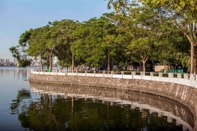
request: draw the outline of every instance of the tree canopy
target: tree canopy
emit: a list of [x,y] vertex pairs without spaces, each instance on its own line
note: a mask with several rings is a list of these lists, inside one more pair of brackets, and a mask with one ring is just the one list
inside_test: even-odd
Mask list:
[[[49,22],[44,26],[28,30],[21,34],[18,45],[15,47],[11,47],[10,50],[15,58],[19,61],[25,56],[38,57],[40,64],[40,69],[43,70],[43,66],[45,65],[52,70],[53,62],[53,57],[57,57],[59,61],[58,64],[62,67],[71,67],[72,71],[77,67],[86,66],[90,68],[96,68],[99,70],[105,70],[112,71],[115,64],[120,69],[124,66],[126,70],[128,65],[136,65],[141,66],[141,68],[145,73],[147,64],[157,64],[157,63],[169,65],[178,65],[189,68],[190,64],[190,72],[195,73],[195,63],[196,59],[195,54],[195,39],[196,41],[194,18],[193,21],[193,25],[190,27],[185,18],[179,14],[181,10],[167,6],[168,2],[154,4],[151,1],[145,0],[140,4],[136,1],[130,2],[126,0],[109,0],[108,7],[113,6],[117,12],[105,13],[100,18],[92,18],[86,21],[82,22],[66,19],[58,21]],[[187,17],[192,19],[192,13]],[[191,42],[189,38],[193,39]],[[173,14],[168,14],[170,12]]]
[[190,50],[189,48],[190,56],[190,63],[189,61],[190,67],[190,73],[196,73],[196,54],[197,34],[197,5],[197,1],[195,0],[189,0],[191,1],[183,0],[178,1],[174,0],[169,0],[171,1],[165,0],[134,0],[131,2],[128,0],[109,0],[108,4],[108,8],[109,8],[113,7],[118,13],[122,13],[128,17],[129,17],[130,14],[133,14],[129,11],[133,8],[134,5],[139,4],[144,7],[149,8],[151,8],[155,10],[159,10],[159,15],[165,18],[169,18],[174,25],[178,28],[181,29],[182,35],[189,41],[190,45]]

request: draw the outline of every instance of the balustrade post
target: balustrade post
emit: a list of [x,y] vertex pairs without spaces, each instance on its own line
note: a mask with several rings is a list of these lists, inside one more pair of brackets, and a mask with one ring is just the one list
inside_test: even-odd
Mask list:
[[94,69],[94,78],[95,76],[96,71]]
[[173,73],[168,73],[169,83],[171,80],[171,74]]
[[152,81],[153,73],[153,72],[150,72],[150,78]]
[[114,71],[111,71],[111,77],[113,78]]
[[188,74],[186,73],[184,73],[184,79],[187,80],[188,80]]
[[178,73],[177,76],[179,82],[181,78],[181,74]]
[[162,77],[162,73],[160,72],[159,72],[159,79],[160,81]]
[[105,74],[105,71],[103,71],[103,78]]
[[194,80],[194,74],[190,74],[190,80]]
[[197,87],[197,75],[195,75],[195,84],[196,82],[195,87],[196,89]]
[[140,72],[141,79],[142,79],[143,73],[144,72]]
[[197,75],[195,75],[195,79],[197,82]]
[[186,83],[186,80],[188,80],[188,74],[186,73],[184,73],[184,84],[188,85],[188,83]]
[[76,76],[78,76],[78,69],[76,67]]
[[193,84],[194,79],[195,81],[195,75],[194,74],[190,74],[190,82],[192,86]]
[[179,72],[177,75],[177,78],[181,79],[181,74]]
[[167,116],[167,122],[171,123],[172,122],[172,118],[169,116]]
[[87,70],[85,70],[85,76],[87,76]]
[[121,76],[123,79],[124,72],[125,71],[121,71]]
[[133,79],[135,74],[136,76],[136,72],[132,71],[131,73],[132,75],[132,77]]

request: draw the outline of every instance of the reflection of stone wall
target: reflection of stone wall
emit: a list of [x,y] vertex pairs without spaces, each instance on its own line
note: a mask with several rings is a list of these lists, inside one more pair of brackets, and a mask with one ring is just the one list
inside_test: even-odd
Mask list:
[[44,84],[32,82],[30,82],[30,85],[31,89],[32,89],[44,92],[51,92],[67,94],[75,94],[77,98],[77,96],[83,95],[94,96],[92,97],[96,99],[99,98],[110,98],[114,99],[116,98],[120,100],[127,100],[131,102],[137,102],[137,103],[150,105],[150,107],[161,109],[161,110],[169,112],[174,115],[181,118],[188,123],[193,127],[193,115],[187,107],[179,103],[169,99],[163,98],[165,97],[160,97],[153,95],[142,93],[130,91],[120,90],[116,90],[107,88],[103,89],[104,88],[86,86],[68,85],[60,85],[48,84]]
[[[34,81],[42,83],[64,84],[75,85],[84,85],[89,86],[104,87],[108,89],[118,89],[127,91],[132,90],[130,91],[135,91],[144,92],[161,96],[177,101],[187,106],[194,115],[195,124],[196,130],[197,128],[197,105],[197,91],[195,88],[177,84],[164,82],[152,81],[145,80],[127,79],[108,78],[94,77],[73,76],[59,76],[45,75],[31,74],[30,77],[30,81]],[[112,95],[110,91],[105,94],[109,95]],[[83,93],[87,93],[85,88]],[[125,95],[120,95],[121,98]],[[100,90],[104,91],[107,89],[103,90],[103,88]],[[163,104],[160,106],[164,106]]]

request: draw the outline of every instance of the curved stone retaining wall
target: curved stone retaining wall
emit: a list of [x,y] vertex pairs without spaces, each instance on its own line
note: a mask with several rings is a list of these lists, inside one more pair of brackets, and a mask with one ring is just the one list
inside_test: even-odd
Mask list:
[[30,78],[29,81],[32,81],[44,83],[63,84],[72,84],[90,86],[95,86],[109,88],[125,90],[125,91],[130,90],[148,93],[157,95],[171,99],[179,102],[188,107],[193,114],[194,116],[194,130],[197,131],[197,89],[194,88],[189,86],[172,83],[155,81],[136,79],[131,79],[113,78],[95,77],[75,76],[62,76],[48,75],[30,74]]

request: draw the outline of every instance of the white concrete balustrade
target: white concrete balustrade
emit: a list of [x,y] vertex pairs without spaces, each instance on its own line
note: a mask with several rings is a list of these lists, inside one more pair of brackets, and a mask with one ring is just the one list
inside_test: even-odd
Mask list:
[[63,72],[59,72],[56,70],[52,72],[41,72],[33,69],[31,72],[33,74],[51,75],[55,75],[66,76],[66,75],[73,76],[81,76],[98,77],[114,78],[121,79],[119,78],[126,79],[137,79],[150,80],[155,81],[168,82],[180,84],[189,86],[197,88],[197,75],[195,74],[186,74],[188,73],[183,74],[177,73],[175,78],[173,73],[164,74],[166,75],[165,77],[163,73],[156,73],[152,72],[146,73],[141,72],[137,74],[135,73],[137,72],[131,72],[131,74],[124,74],[123,70],[120,74],[113,73],[115,72],[113,71],[109,72],[111,73],[106,73],[106,71],[102,71],[101,73],[96,73],[95,71],[92,73],[88,73],[86,70],[85,73],[80,73],[77,71],[72,73],[70,72],[65,71]]

